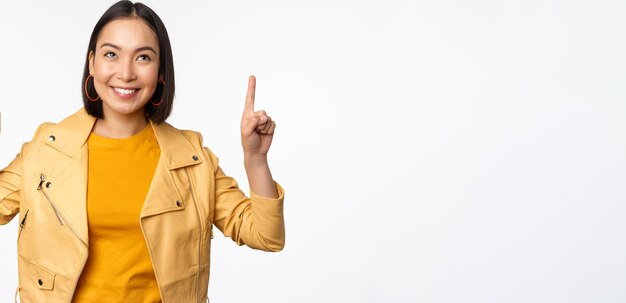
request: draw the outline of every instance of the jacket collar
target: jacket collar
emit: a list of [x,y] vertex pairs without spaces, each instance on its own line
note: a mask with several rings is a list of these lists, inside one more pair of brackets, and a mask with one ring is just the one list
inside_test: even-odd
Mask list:
[[[93,127],[96,121],[96,118],[88,114],[83,107],[80,110],[53,126],[48,135],[46,143],[60,152],[72,158],[78,157],[81,150],[86,143]],[[202,163],[202,159],[197,154],[201,151],[196,151],[192,145],[182,133],[182,132],[165,122],[160,124],[156,124],[151,121],[150,122],[161,150],[162,158],[167,166],[170,170],[191,165]]]

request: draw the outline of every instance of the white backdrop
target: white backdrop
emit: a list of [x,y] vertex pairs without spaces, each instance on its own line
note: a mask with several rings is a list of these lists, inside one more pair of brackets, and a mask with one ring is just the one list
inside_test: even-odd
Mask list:
[[[178,127],[202,131],[206,143],[220,158],[222,167],[247,191],[239,134],[239,119],[243,109],[247,75],[254,74],[258,77],[257,109],[266,109],[278,124],[269,159],[273,175],[286,189],[287,244],[285,250],[274,255],[240,247],[218,233],[213,243],[210,299],[214,302],[626,302],[626,76],[626,2],[620,0],[442,1],[252,1],[216,1],[146,1],[165,21],[172,41],[177,79],[176,106],[169,122]],[[81,71],[92,26],[113,1],[42,1],[4,1],[0,6],[0,110],[2,114],[0,165],[5,167],[42,121],[58,121],[80,108]],[[11,301],[17,281],[16,250],[17,219],[0,230],[0,302]]]

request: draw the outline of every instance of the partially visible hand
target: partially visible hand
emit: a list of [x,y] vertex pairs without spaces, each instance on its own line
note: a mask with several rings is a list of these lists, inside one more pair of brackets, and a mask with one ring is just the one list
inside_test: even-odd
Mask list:
[[250,76],[249,79],[244,111],[242,116],[241,125],[241,135],[242,145],[244,152],[244,156],[249,157],[266,157],[272,141],[276,123],[268,116],[264,110],[254,111],[255,96],[256,80],[254,76]]

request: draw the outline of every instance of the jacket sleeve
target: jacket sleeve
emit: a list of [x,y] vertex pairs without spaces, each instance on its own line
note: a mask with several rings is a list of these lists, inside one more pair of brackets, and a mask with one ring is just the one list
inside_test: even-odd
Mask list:
[[205,156],[213,163],[215,179],[215,198],[214,223],[224,235],[231,238],[239,245],[245,244],[249,247],[266,251],[279,251],[283,249],[285,241],[285,232],[283,210],[284,190],[279,184],[275,182],[278,198],[269,198],[260,196],[251,191],[249,198],[240,190],[237,183],[233,178],[226,175],[219,166],[218,159],[208,148],[204,148]]
[[9,165],[0,171],[0,224],[6,224],[12,220],[15,215],[19,212],[19,201],[20,196],[19,189],[19,185],[21,181],[21,176],[22,156],[20,152],[16,157]]
[[33,142],[45,124],[38,127],[32,141],[23,144],[21,151],[9,165],[1,170],[0,171],[0,224],[6,224],[12,220],[19,211],[20,201],[20,188],[22,172],[23,158],[30,148]]

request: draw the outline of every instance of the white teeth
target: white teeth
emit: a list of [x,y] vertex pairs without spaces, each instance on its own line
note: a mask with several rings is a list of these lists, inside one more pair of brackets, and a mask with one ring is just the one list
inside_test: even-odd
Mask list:
[[114,90],[119,93],[125,95],[129,95],[135,92],[137,90],[135,89],[124,89],[115,87]]

